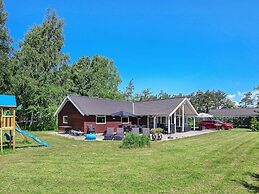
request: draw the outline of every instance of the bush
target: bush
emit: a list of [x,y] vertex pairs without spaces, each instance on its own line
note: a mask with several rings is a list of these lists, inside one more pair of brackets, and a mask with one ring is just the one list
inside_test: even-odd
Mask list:
[[253,117],[251,120],[251,125],[250,126],[253,132],[254,131],[258,131],[259,129],[259,120],[258,122],[257,118]]
[[163,129],[161,128],[152,128],[151,131],[153,134],[161,134],[163,131]]
[[147,135],[143,135],[137,134],[129,133],[127,134],[126,134],[122,141],[122,145],[121,143],[120,148],[142,148],[148,146],[150,146],[150,139]]
[[57,130],[58,128],[59,127],[55,124],[51,124],[40,127],[37,126],[33,124],[34,125],[28,126],[30,125],[20,124],[20,126],[22,130],[33,131],[44,131]]

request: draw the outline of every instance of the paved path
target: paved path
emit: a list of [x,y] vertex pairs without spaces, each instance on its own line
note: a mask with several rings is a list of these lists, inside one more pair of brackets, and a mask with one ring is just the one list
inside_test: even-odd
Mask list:
[[[162,141],[172,140],[175,139],[194,136],[210,133],[212,132],[216,132],[216,130],[205,130],[199,131],[199,130],[197,131],[191,131],[182,133],[178,133],[169,135],[163,135],[163,137]],[[49,131],[50,132],[45,132],[48,134],[55,135],[59,136],[73,139],[78,140],[84,140],[85,137],[83,136],[73,136],[69,134],[67,134]],[[97,139],[98,141],[102,141],[103,139],[103,135],[99,133],[98,135],[97,133]]]
[[194,136],[205,134],[213,132],[216,132],[216,130],[212,130],[206,129],[206,130],[199,131],[201,130],[194,131],[191,131],[182,133],[178,133],[169,135],[163,135],[163,141],[174,139],[189,137]]

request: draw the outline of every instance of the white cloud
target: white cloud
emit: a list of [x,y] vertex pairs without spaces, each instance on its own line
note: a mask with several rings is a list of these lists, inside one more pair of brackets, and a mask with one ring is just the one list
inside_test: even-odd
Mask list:
[[232,100],[234,100],[236,98],[236,94],[231,94],[227,95],[227,99],[228,98]]
[[[248,92],[249,91],[241,92],[239,91],[235,94],[228,94],[227,97],[234,102],[235,102],[236,106],[240,105],[239,103],[244,96],[244,94]],[[252,98],[256,99],[256,97],[259,93],[259,92],[258,90],[254,90],[250,92],[252,93]]]

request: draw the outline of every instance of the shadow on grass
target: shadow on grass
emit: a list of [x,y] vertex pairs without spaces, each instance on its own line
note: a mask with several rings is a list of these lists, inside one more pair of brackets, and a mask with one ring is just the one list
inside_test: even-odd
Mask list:
[[[255,185],[256,184],[249,183],[246,181],[242,180],[240,181],[235,181],[237,182],[247,189],[252,192],[259,193],[259,186]],[[255,173],[248,173],[249,176],[253,178],[256,182],[259,182],[259,174]]]
[[16,149],[21,149],[32,148],[43,147],[45,146],[39,145],[25,145],[21,146],[17,146]]

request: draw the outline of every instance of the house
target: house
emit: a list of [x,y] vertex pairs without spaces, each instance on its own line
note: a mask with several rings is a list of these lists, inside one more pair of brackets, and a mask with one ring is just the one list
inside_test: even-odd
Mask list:
[[[59,129],[76,129],[85,132],[87,131],[87,126],[92,124],[98,133],[104,132],[108,127],[112,127],[116,128],[122,125],[139,125],[151,128],[160,127],[165,127],[168,133],[183,132],[188,130],[187,121],[190,118],[196,119],[197,113],[190,101],[186,98],[178,98],[161,100],[157,100],[137,102],[132,102],[117,100],[104,99],[81,96],[67,96],[58,108],[54,115],[58,117],[58,123]],[[118,111],[123,111],[132,114],[133,116],[126,117],[110,116]]]
[[249,107],[251,108],[244,108],[226,109],[220,109],[210,110],[209,114],[213,115],[214,118],[218,119],[223,121],[232,123],[234,126],[239,127],[250,127],[252,117],[259,117],[259,108],[255,108]]
[[259,108],[236,108],[234,109],[218,109],[210,110],[209,114],[210,114],[217,118],[227,117],[231,118],[236,117],[242,118],[247,117],[259,117]]

